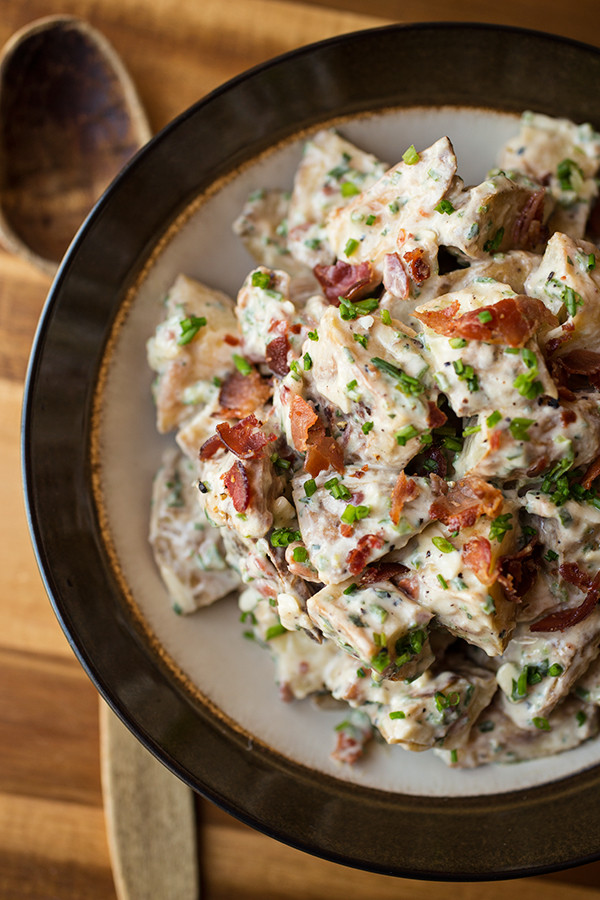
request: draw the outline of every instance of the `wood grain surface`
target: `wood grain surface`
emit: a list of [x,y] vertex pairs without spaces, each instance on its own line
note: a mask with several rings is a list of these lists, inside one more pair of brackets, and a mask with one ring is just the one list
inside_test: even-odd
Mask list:
[[[100,786],[98,697],[59,628],[38,573],[29,539],[20,478],[19,437],[22,395],[29,351],[50,281],[26,263],[0,250],[0,568],[2,583],[0,593],[0,900],[115,900]],[[390,20],[450,19],[450,8],[443,2],[396,3],[391,0],[334,0],[304,4],[282,0],[0,0],[0,44],[27,22],[52,13],[71,13],[87,19],[113,43],[133,77],[155,132],[197,99],[232,76],[265,59],[311,41]],[[549,900],[583,900],[600,896],[600,865],[592,865],[547,877],[482,885],[425,883],[358,872],[302,854],[247,828],[205,801],[197,799],[203,896],[209,900],[291,900],[295,898],[427,900],[508,900],[516,895]],[[569,3],[506,0],[496,18],[494,7],[465,0],[452,5],[451,17],[535,26],[600,44],[600,21],[596,0]]]

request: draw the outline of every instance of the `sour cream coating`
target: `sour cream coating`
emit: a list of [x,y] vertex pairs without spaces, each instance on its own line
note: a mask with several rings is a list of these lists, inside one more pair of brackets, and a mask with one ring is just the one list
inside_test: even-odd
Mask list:
[[526,112],[514,137],[489,162],[488,176],[478,185],[465,185],[451,140],[443,135],[428,148],[409,147],[391,167],[331,128],[309,136],[289,191],[257,185],[232,227],[256,262],[233,298],[180,274],[166,298],[164,319],[147,342],[159,432],[173,432],[175,443],[156,478],[150,540],[168,594],[177,612],[189,613],[241,586],[239,601],[244,631],[270,652],[283,701],[325,697],[348,708],[332,755],[342,763],[356,763],[374,733],[408,751],[431,750],[451,767],[511,762],[562,752],[596,736],[600,727],[600,492],[600,272],[595,223],[600,137],[588,126]]

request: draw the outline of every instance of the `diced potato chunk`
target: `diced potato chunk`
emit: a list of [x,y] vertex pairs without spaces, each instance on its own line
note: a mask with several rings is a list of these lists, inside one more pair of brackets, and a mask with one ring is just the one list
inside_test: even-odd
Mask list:
[[387,581],[361,587],[349,580],[337,585],[325,587],[308,600],[307,609],[311,618],[325,636],[355,657],[364,666],[373,671],[373,676],[396,680],[415,677],[423,672],[434,661],[427,637],[427,624],[433,616]]

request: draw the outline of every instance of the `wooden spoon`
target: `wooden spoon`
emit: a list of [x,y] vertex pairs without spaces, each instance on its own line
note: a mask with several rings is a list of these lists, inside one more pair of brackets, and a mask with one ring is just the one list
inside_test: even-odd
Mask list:
[[119,900],[147,900],[154,897],[163,900],[198,900],[200,889],[194,802],[193,792],[161,764],[129,731],[102,699],[100,705],[101,757],[102,786],[107,823],[107,832],[116,892]]
[[0,52],[0,241],[8,249],[52,275],[75,233],[102,192],[127,161],[152,135],[134,86],[121,60],[106,39],[87,23],[70,16],[52,16],[37,20],[15,34]]

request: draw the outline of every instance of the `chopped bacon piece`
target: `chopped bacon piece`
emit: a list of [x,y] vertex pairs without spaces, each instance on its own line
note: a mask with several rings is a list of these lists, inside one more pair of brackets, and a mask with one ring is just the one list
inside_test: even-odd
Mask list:
[[320,472],[332,467],[342,475],[344,469],[343,451],[333,437],[325,435],[324,426],[320,422],[320,428],[311,431],[304,466],[305,470],[315,478]]
[[553,370],[555,367],[564,371],[569,375],[577,375],[584,376],[595,388],[600,388],[600,353],[589,350],[581,349],[570,351],[554,361]]
[[546,241],[548,237],[548,228],[542,224],[546,191],[542,188],[528,197],[522,209],[513,226],[513,245],[516,249],[533,250],[540,244]]
[[362,573],[360,579],[360,584],[364,586],[385,581],[393,581],[399,577],[404,576],[410,571],[407,567],[400,563],[377,563],[367,567]]
[[440,409],[434,401],[428,400],[428,424],[431,429],[443,426],[447,422],[447,417],[444,412]]
[[573,609],[562,609],[547,616],[531,625],[530,632],[547,632],[562,631],[582,621],[592,613],[600,598],[600,570],[590,584],[583,602],[577,607]]
[[402,257],[405,262],[411,278],[418,285],[423,284],[430,276],[430,269],[429,265],[424,259],[424,252],[422,248],[413,248],[415,249],[405,252]]
[[352,524],[348,523],[340,523],[340,533],[343,537],[350,538],[354,532],[354,528]]
[[[469,311],[460,316],[455,317],[459,307],[458,301],[454,301],[443,310],[416,310],[413,315],[436,333],[451,337],[456,336],[471,340],[478,340],[497,345],[507,345],[513,347],[523,347],[536,332],[542,323],[555,328],[559,322],[541,300],[523,295],[518,295],[502,299],[494,304]],[[482,312],[489,313],[489,321],[481,321]]]
[[316,265],[313,270],[315,276],[319,282],[328,301],[335,306],[339,306],[340,297],[347,299],[352,299],[369,290],[376,285],[377,281],[374,277],[372,266],[368,260],[357,264],[351,264],[339,259],[335,265]]
[[560,413],[561,421],[564,428],[576,421],[577,416],[574,410],[570,409],[565,409],[563,408]]
[[216,429],[224,446],[241,459],[255,458],[261,455],[263,448],[271,441],[277,439],[274,434],[267,436],[259,429],[262,423],[252,414],[239,421],[233,428],[228,422],[217,424]]
[[497,581],[502,585],[507,597],[514,602],[519,602],[532,587],[537,577],[540,563],[540,554],[541,546],[535,537],[517,553],[501,557],[498,563]]
[[276,439],[275,435],[266,436],[262,431],[253,430],[260,428],[261,424],[252,413],[232,427],[227,421],[216,426],[217,434],[210,437],[201,447],[199,455],[201,460],[209,459],[220,449],[224,448],[229,450],[241,459],[246,459],[258,457],[267,443]]
[[266,382],[255,369],[248,375],[243,375],[236,370],[228,375],[220,388],[219,399],[222,414],[228,417],[244,419],[260,406],[267,402],[271,394],[271,389],[267,381]]
[[430,517],[440,521],[453,531],[472,526],[479,517],[484,514],[492,517],[497,513],[502,504],[502,492],[478,476],[468,474],[450,489],[446,495],[435,500],[430,509]]
[[343,729],[337,732],[337,741],[335,749],[331,753],[331,758],[343,764],[352,765],[356,763],[364,754],[364,748],[372,736],[371,732],[358,732],[354,728],[351,732]]
[[395,253],[385,254],[383,265],[383,283],[386,290],[394,296],[400,299],[407,299],[409,295],[409,283],[406,271],[400,258],[399,253]]
[[238,346],[240,343],[240,339],[236,336],[229,334],[224,334],[224,342],[231,346]]
[[486,538],[482,537],[476,537],[465,543],[462,549],[462,559],[465,566],[471,570],[482,584],[490,585],[496,580],[496,574],[492,570],[492,557],[490,541]]
[[296,449],[301,452],[306,451],[310,429],[316,425],[319,421],[319,417],[311,405],[298,395],[294,395],[291,402],[290,407],[291,434],[293,443]]
[[287,357],[290,346],[288,339],[286,335],[282,335],[275,338],[266,345],[265,357],[267,365],[276,375],[283,376],[287,375],[290,370],[287,360]]
[[590,465],[586,471],[581,482],[581,483],[585,490],[590,490],[594,482],[600,475],[600,456],[598,456]]
[[453,300],[448,306],[440,309],[429,309],[415,310],[413,314],[420,321],[436,333],[449,336],[453,335],[456,324],[455,320],[460,308],[460,304],[457,300]]
[[380,536],[371,534],[367,534],[360,538],[355,549],[350,552],[347,557],[348,569],[351,575],[356,575],[364,569],[370,556],[373,551],[381,548],[384,543],[384,539]]
[[560,335],[551,339],[546,343],[545,350],[548,355],[552,354],[564,343],[569,340],[575,327],[571,319],[568,319],[562,326]]
[[245,468],[243,464],[240,460],[236,460],[230,469],[222,476],[226,488],[232,500],[234,508],[238,513],[243,513],[248,508],[250,501],[250,486],[248,476]]
[[419,492],[418,486],[414,480],[406,477],[404,470],[399,474],[392,491],[390,517],[394,525],[398,525],[399,520],[405,503],[416,497]]
[[223,449],[223,444],[219,435],[213,435],[204,442],[200,448],[199,455],[200,460],[204,461],[211,458],[220,450]]
[[581,569],[577,563],[564,563],[559,566],[559,573],[564,580],[583,591],[587,591],[590,587],[592,583],[592,577]]
[[412,572],[396,578],[395,583],[397,587],[414,600],[418,602],[419,594],[419,582],[417,573]]
[[340,473],[344,472],[343,457],[343,452],[334,439],[325,433],[325,426],[311,405],[298,395],[294,395],[290,405],[291,434],[293,443],[296,449],[301,452],[306,451],[306,456],[304,468],[314,477],[331,466]]

